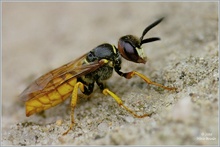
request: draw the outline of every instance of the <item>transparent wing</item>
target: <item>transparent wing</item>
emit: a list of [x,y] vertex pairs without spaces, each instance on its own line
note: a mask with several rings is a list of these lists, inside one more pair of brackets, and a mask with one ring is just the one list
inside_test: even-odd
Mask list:
[[85,54],[79,58],[68,63],[43,75],[37,79],[26,88],[19,96],[23,101],[26,101],[30,99],[34,98],[39,95],[46,94],[58,87],[60,85],[73,78],[76,78],[89,73],[95,70],[104,64],[100,64],[98,61],[89,63],[87,64],[83,64],[87,54]]

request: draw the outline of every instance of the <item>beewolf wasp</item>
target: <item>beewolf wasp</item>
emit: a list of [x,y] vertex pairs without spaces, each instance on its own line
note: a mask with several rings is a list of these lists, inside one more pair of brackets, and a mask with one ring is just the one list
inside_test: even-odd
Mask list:
[[150,30],[161,22],[164,18],[161,18],[145,28],[140,38],[132,35],[127,35],[120,38],[118,42],[118,48],[111,44],[105,43],[98,46],[93,49],[79,58],[68,63],[41,76],[32,83],[20,94],[20,98],[25,101],[26,111],[26,116],[29,116],[33,114],[37,113],[55,106],[61,103],[67,99],[71,94],[71,122],[69,128],[63,135],[67,134],[73,127],[74,123],[74,110],[76,106],[77,102],[77,98],[78,89],[80,89],[82,93],[86,95],[90,95],[93,91],[94,87],[94,83],[96,83],[105,95],[110,95],[119,105],[130,113],[135,117],[140,118],[145,117],[151,114],[138,115],[132,110],[125,106],[120,98],[114,93],[110,90],[104,86],[103,81],[107,80],[112,76],[113,70],[119,75],[127,79],[131,78],[135,75],[143,79],[146,83],[161,87],[161,88],[169,90],[177,90],[173,87],[166,87],[162,85],[152,81],[148,78],[142,74],[136,71],[133,71],[125,73],[121,71],[121,62],[122,57],[129,61],[146,64],[146,59],[144,55],[144,52],[141,46],[146,43],[152,42],[160,40],[161,38],[155,37],[144,39],[145,34]]

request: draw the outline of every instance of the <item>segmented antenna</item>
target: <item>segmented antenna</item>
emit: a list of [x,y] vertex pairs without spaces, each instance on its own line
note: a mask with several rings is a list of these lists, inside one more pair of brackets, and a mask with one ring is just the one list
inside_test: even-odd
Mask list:
[[141,38],[140,36],[141,44],[139,45],[143,45],[142,44],[151,42],[156,41],[161,39],[157,37],[148,38],[143,40],[143,38],[149,30],[150,30],[161,22],[164,18],[163,16],[162,18],[161,18],[153,23],[147,27],[145,29],[143,32]]

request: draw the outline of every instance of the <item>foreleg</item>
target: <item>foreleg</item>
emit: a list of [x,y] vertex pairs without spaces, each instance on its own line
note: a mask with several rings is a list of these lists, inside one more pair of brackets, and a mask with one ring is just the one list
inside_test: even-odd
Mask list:
[[116,71],[119,75],[125,77],[126,79],[130,79],[135,75],[136,75],[143,79],[146,83],[160,87],[167,90],[177,90],[177,88],[173,87],[167,87],[158,83],[152,81],[147,77],[142,74],[135,71],[127,72],[129,73],[124,73],[120,71]]

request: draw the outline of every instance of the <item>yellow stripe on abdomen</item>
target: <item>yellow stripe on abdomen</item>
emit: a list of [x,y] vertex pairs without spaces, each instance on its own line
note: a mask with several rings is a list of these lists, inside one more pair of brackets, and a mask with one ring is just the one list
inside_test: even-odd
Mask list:
[[75,78],[71,80],[65,83],[64,83],[55,89],[51,91],[50,92],[30,100],[26,101],[25,106],[26,104],[26,116],[29,116],[35,113],[37,113],[55,106],[59,104],[68,98],[71,93],[72,93],[75,83],[76,85],[77,79]]

